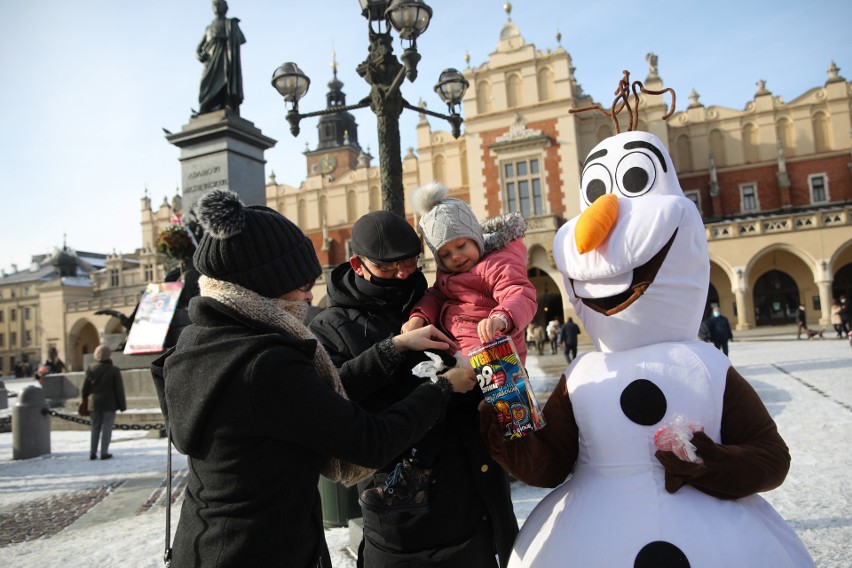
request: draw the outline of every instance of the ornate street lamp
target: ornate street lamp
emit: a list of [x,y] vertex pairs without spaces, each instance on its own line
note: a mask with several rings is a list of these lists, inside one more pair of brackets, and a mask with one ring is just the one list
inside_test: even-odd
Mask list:
[[[462,99],[469,83],[456,69],[447,69],[442,72],[435,90],[448,107],[448,115],[413,106],[403,99],[399,88],[406,77],[411,83],[417,78],[417,65],[421,57],[416,48],[416,39],[428,28],[433,10],[421,0],[359,0],[362,14],[368,20],[369,38],[368,56],[356,69],[371,87],[370,94],[356,104],[306,113],[299,113],[298,102],[308,91],[310,80],[294,62],[283,63],[273,74],[272,83],[290,107],[286,117],[293,135],[298,137],[300,119],[348,111],[369,106],[377,117],[383,208],[404,216],[405,212],[399,125],[399,118],[404,108],[446,120],[452,125],[452,135],[458,138],[463,120],[459,113]],[[395,29],[401,40],[408,43],[401,56],[402,64],[393,53],[391,28]]]

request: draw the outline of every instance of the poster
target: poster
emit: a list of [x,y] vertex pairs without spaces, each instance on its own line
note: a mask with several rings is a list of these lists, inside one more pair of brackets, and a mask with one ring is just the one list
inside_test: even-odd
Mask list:
[[166,283],[149,283],[138,305],[133,323],[131,327],[123,354],[145,354],[163,352],[165,340],[183,287],[183,282],[168,282]]

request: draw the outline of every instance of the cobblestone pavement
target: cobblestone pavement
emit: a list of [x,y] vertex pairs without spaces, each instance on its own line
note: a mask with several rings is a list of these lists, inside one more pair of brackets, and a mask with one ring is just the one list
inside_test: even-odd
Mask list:
[[0,548],[14,543],[30,541],[39,538],[52,536],[67,527],[107,497],[118,484],[113,484],[100,487],[72,492],[19,504],[4,512],[0,512]]

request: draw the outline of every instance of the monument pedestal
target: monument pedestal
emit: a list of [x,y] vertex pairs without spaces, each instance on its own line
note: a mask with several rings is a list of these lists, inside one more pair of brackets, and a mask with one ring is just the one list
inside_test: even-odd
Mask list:
[[180,159],[182,170],[182,207],[185,212],[191,211],[194,204],[203,194],[215,189],[229,189],[238,194],[246,205],[266,205],[265,188],[264,151],[274,146],[277,141],[264,135],[253,123],[228,110],[220,110],[195,116],[179,132],[167,135],[166,139],[181,150]]

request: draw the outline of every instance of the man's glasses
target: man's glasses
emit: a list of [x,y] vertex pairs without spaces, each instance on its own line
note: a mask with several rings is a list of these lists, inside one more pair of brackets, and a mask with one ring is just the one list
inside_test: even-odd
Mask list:
[[397,272],[401,269],[406,268],[411,268],[416,267],[420,259],[420,255],[418,255],[413,257],[390,263],[380,262],[364,257],[363,258],[373,264],[382,272]]

